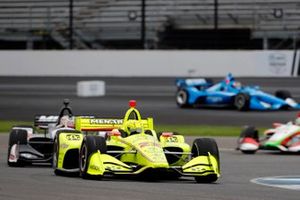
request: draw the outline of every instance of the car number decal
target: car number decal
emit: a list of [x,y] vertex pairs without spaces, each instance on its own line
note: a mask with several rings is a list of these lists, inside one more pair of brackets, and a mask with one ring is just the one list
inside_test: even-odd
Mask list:
[[66,134],[66,139],[70,141],[79,141],[81,137],[79,136],[81,135],[73,134],[68,134],[67,136]]

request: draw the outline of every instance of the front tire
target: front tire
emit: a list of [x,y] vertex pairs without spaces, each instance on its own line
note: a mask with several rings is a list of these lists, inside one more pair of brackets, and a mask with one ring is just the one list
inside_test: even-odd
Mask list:
[[[11,150],[14,144],[15,145],[26,145],[27,143],[27,137],[28,135],[26,130],[20,129],[13,129],[10,134],[9,139],[8,149],[7,162],[8,166],[13,167],[21,167],[25,166],[25,163],[17,158],[17,161],[15,162],[10,162],[10,156]],[[17,154],[20,152],[16,152]]]
[[245,111],[249,110],[250,104],[250,96],[248,94],[242,93],[240,93],[236,95],[234,99],[234,106],[240,111]]
[[58,155],[58,136],[60,135],[57,135],[54,140],[53,151],[52,166],[54,170],[55,175],[60,176],[66,175],[63,172],[57,169]]
[[[215,140],[211,138],[197,138],[199,139],[195,139],[193,143],[191,153],[192,151],[192,157],[203,156],[208,156],[208,152],[209,153],[216,158],[219,167],[218,170],[220,173],[220,159],[219,152],[217,144]],[[204,176],[196,176],[194,177],[197,183],[210,183],[214,182],[218,179],[217,175],[213,174],[212,175]]]
[[101,153],[106,153],[107,149],[106,144],[106,142],[104,138],[99,136],[93,136],[89,135],[84,138],[84,139],[80,149],[79,164],[80,176],[85,179],[101,179],[102,177],[102,175],[92,175],[88,174],[88,168],[90,161],[90,156],[99,149]]
[[189,96],[188,92],[186,90],[182,89],[181,89],[177,91],[176,96],[176,102],[178,107],[182,108],[186,108],[190,106],[188,102]]

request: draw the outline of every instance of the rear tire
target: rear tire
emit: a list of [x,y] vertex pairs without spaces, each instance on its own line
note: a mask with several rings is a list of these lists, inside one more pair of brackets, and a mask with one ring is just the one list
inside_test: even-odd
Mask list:
[[87,173],[89,164],[90,162],[90,156],[99,149],[101,153],[106,153],[107,149],[105,140],[103,137],[97,136],[93,136],[89,135],[84,138],[84,139],[80,149],[79,164],[80,176],[85,179],[101,179],[102,177],[102,175],[91,175]]
[[183,89],[179,89],[176,94],[176,102],[178,107],[182,108],[186,108],[190,106],[188,102],[189,96],[188,92],[187,91]]
[[[192,157],[203,156],[208,156],[208,152],[213,156],[215,157],[218,163],[219,168],[218,171],[220,171],[220,159],[219,152],[217,144],[214,139],[210,138],[197,138],[199,139],[195,139],[193,143],[191,153],[192,151]],[[210,183],[214,182],[218,179],[217,175],[216,175],[212,174],[214,175],[202,176],[195,176],[195,179],[197,183]]]
[[234,106],[240,111],[245,111],[249,110],[250,104],[250,96],[248,94],[242,93],[240,93],[236,95],[234,99]]
[[279,98],[284,100],[288,98],[292,98],[292,96],[290,92],[286,90],[279,90],[275,92],[275,96]]
[[20,129],[13,129],[10,134],[9,139],[8,149],[7,162],[8,166],[15,167],[22,167],[26,164],[22,161],[21,162],[18,158],[17,162],[10,162],[9,159],[12,146],[16,144],[19,145],[26,145],[27,143],[27,135],[28,135],[26,130]]

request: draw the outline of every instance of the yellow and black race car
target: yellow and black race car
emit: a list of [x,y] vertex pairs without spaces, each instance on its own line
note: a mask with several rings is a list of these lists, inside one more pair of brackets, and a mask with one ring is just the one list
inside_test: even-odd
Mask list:
[[56,175],[73,175],[79,174],[82,178],[99,179],[106,175],[147,175],[161,177],[167,174],[175,177],[186,176],[195,177],[195,180],[200,183],[208,183],[215,182],[220,176],[220,166],[218,146],[214,140],[210,138],[201,138],[194,140],[192,146],[186,143],[183,136],[172,132],[165,132],[158,134],[155,132],[152,118],[142,119],[140,113],[136,108],[136,101],[129,101],[130,107],[123,119],[84,118],[78,117],[75,120],[75,130],[62,130],[57,132],[54,142],[54,146],[53,167]]

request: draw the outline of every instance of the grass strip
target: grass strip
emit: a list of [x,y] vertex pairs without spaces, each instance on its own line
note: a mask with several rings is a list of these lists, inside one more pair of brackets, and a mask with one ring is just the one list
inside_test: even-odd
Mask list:
[[19,125],[33,125],[33,123],[32,122],[20,121],[5,120],[4,122],[4,120],[0,120],[0,133],[6,133],[10,132],[10,131],[12,127],[12,126]]

